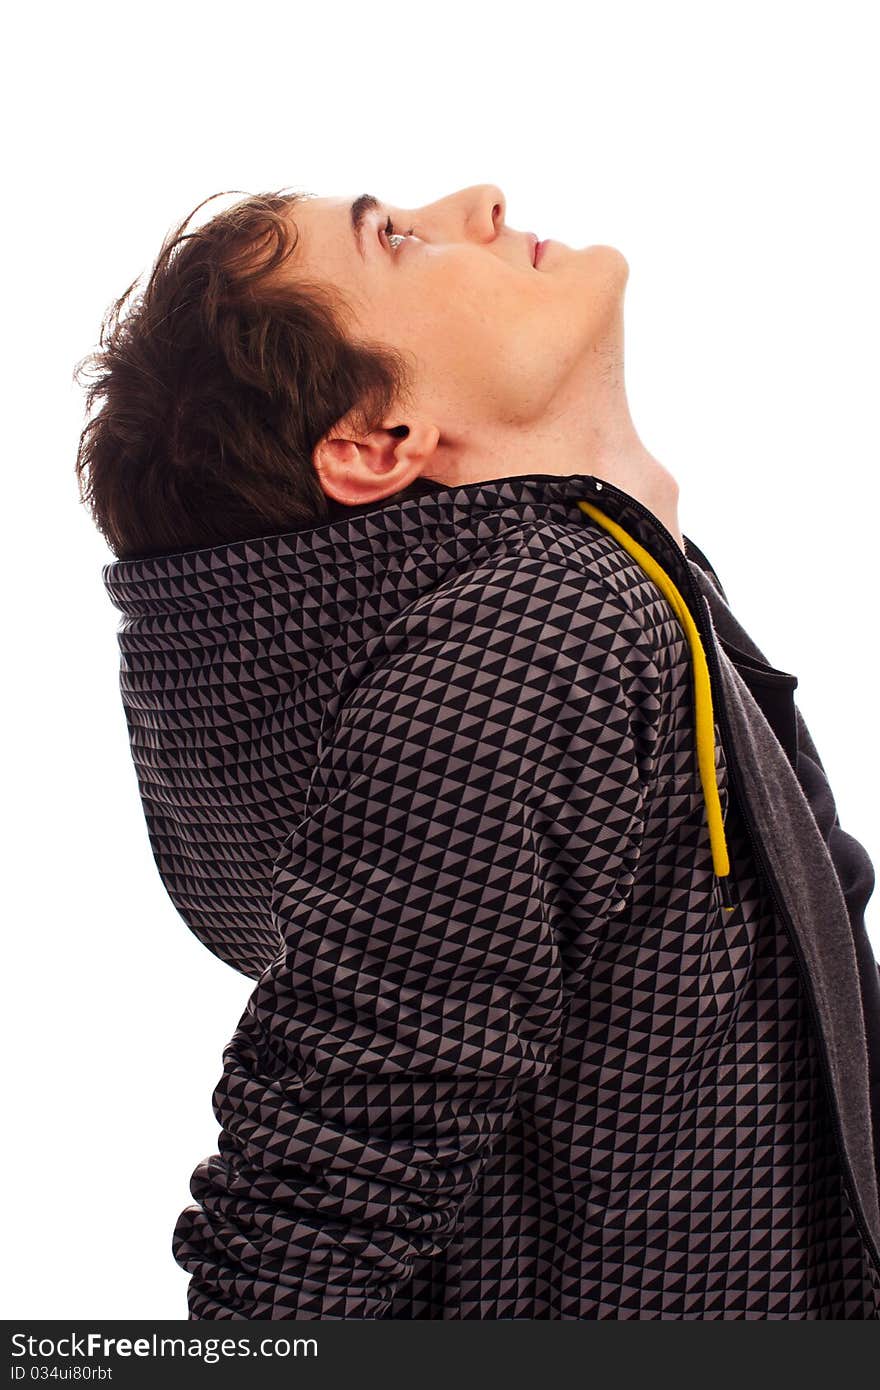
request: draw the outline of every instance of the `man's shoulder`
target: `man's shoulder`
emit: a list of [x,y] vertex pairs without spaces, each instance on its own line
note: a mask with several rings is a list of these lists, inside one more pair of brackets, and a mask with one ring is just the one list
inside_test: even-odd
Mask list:
[[583,615],[597,615],[607,622],[618,620],[621,636],[627,632],[647,638],[656,630],[646,614],[645,584],[653,585],[640,565],[613,536],[584,517],[582,522],[542,518],[520,529],[515,555],[510,556],[510,564],[519,576],[522,587],[535,600],[577,609]]
[[506,638],[520,646],[552,644],[564,637],[570,643],[607,640],[604,634],[613,632],[616,651],[629,642],[647,654],[656,636],[655,627],[645,614],[644,594],[645,573],[611,536],[594,526],[544,518],[531,521],[492,538],[440,584],[421,594],[391,625],[400,639],[419,630],[437,635],[445,630],[452,641],[462,637],[478,638],[494,649]]

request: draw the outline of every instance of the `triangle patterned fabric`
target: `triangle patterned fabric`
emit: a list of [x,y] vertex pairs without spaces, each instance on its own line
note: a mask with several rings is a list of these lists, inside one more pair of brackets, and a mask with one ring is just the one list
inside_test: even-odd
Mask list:
[[716,770],[730,856],[734,911],[724,911],[713,866],[697,760],[691,651],[668,601],[614,538],[577,509],[590,478],[515,478],[445,490],[303,532],[106,566],[105,585],[120,611],[121,689],[151,846],[162,881],[187,925],[211,951],[256,983],[226,1050],[214,1098],[219,1151],[199,1162],[173,1234],[173,1256],[189,1273],[190,1318],[315,1319],[799,1319],[880,1317],[880,1280],[847,1198],[802,977],[750,847],[716,725]]

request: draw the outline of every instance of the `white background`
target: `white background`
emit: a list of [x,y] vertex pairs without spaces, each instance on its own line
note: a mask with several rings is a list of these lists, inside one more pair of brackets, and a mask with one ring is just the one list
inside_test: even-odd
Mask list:
[[[294,187],[328,196],[368,190],[401,206],[418,205],[479,181],[502,186],[510,226],[575,244],[614,243],[631,264],[625,300],[629,405],[643,442],[679,479],[681,524],[717,569],[735,612],[772,663],[799,676],[798,700],[826,766],[843,824],[880,863],[876,705],[878,394],[878,56],[872,3],[528,3],[194,5],[16,7],[3,87],[6,177],[2,256],[5,534],[5,977],[4,1316],[25,1318],[185,1318],[186,1273],[173,1263],[169,1240],[196,1162],[217,1147],[211,1099],[222,1056],[252,986],[195,942],[167,898],[150,855],[118,691],[116,621],[99,569],[111,557],[77,499],[73,463],[84,406],[71,369],[95,345],[102,312],[151,263],[168,228],[210,193]],[[880,956],[880,903],[871,900],[868,927]]]

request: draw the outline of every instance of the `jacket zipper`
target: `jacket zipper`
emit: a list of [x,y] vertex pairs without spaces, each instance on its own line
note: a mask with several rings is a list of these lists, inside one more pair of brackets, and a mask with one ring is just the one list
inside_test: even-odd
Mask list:
[[[820,1020],[811,978],[801,947],[768,859],[752,824],[735,757],[731,755],[727,759],[728,773],[750,844],[794,953],[803,983],[819,1052],[823,1079],[845,1186],[854,1218],[876,1271],[880,1275],[880,1255],[866,1222],[843,1137],[824,1035]],[[703,643],[711,673],[713,708],[717,714],[723,747],[732,751],[733,741],[721,687],[721,681],[714,641],[704,630],[705,622],[702,596],[688,570],[686,578],[693,604],[693,615]],[[640,515],[657,531],[664,543],[679,551],[680,547],[656,516],[640,502],[603,480],[599,480],[597,491],[609,490]]]

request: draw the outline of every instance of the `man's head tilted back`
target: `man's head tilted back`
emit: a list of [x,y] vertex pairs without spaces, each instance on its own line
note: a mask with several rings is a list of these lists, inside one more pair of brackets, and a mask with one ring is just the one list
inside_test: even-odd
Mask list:
[[496,185],[474,185],[421,207],[402,208],[366,195],[331,197],[279,192],[247,197],[195,229],[186,230],[203,202],[167,236],[141,294],[135,281],[107,314],[99,349],[78,364],[78,377],[90,368],[89,407],[98,406],[82,433],[76,465],[82,494],[115,555],[125,558],[319,525],[333,503],[358,506],[393,497],[423,478],[451,485],[530,473],[596,472],[621,481],[642,480],[642,495],[675,485],[638,439],[628,412],[623,375],[623,296],[630,268],[620,251],[602,244],[576,249],[554,239],[543,246],[535,265],[535,236],[507,226],[505,196]]
[[[369,199],[323,198],[305,203],[296,214],[303,241],[290,273],[307,273],[340,287],[353,306],[352,332],[403,353],[411,368],[409,397],[389,411],[382,429],[364,438],[342,428],[338,439],[322,442],[315,455],[323,489],[341,503],[356,504],[390,495],[422,474],[451,484],[517,473],[556,471],[555,463],[570,465],[576,414],[584,411],[590,378],[597,375],[597,353],[615,373],[627,263],[620,253],[607,245],[575,250],[555,240],[543,245],[535,265],[536,236],[507,226],[505,196],[496,185],[472,186],[423,207],[403,208]],[[388,435],[388,429],[404,425],[408,431],[404,440]]]

